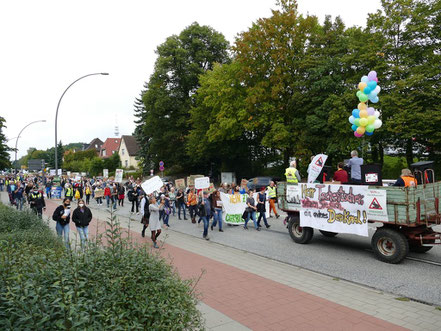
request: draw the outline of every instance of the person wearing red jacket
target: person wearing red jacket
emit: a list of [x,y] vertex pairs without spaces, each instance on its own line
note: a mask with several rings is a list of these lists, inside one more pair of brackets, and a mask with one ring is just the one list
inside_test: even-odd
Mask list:
[[334,173],[333,180],[334,181],[338,181],[342,184],[347,184],[348,182],[348,173],[342,168],[344,168],[344,164],[345,163],[341,162],[339,163],[338,164],[338,170]]
[[110,207],[111,193],[110,186],[111,185],[107,184],[104,190],[104,196],[106,200],[107,206],[108,209]]

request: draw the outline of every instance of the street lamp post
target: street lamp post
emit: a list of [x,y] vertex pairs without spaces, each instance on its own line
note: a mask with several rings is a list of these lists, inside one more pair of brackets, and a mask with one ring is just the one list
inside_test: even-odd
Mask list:
[[42,122],[46,122],[46,120],[36,120],[38,121],[34,121],[28,124],[24,127],[23,128],[20,132],[16,138],[15,151],[15,174],[17,174],[17,151],[18,139],[19,139],[21,135],[24,130],[25,129],[29,126],[35,123]]
[[55,123],[55,176],[58,176],[58,159],[57,146],[58,142],[57,141],[57,124],[58,112],[61,101],[63,97],[70,87],[80,80],[90,76],[97,75],[109,75],[109,73],[93,73],[81,77],[77,79],[68,86],[61,96],[58,103],[56,112]]

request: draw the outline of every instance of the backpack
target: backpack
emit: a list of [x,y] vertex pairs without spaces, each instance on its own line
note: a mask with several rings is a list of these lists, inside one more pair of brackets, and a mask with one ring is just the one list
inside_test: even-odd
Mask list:
[[76,190],[75,195],[75,199],[80,199],[81,196],[79,190]]
[[128,198],[128,199],[130,202],[134,201],[134,199],[133,195],[134,191],[132,189],[127,192]]

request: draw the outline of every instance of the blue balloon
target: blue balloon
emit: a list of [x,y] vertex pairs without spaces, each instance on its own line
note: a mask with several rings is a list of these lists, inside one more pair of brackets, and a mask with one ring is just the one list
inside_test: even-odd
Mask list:
[[359,113],[360,111],[358,109],[354,109],[352,112],[352,116],[354,116],[354,118],[360,118]]
[[361,82],[363,82],[368,83],[369,81],[369,80],[368,76],[364,76],[361,78]]
[[371,132],[365,131],[365,135],[370,136],[372,136],[374,132]]
[[363,92],[364,94],[369,95],[372,91],[369,87],[365,87],[367,88],[364,88]]
[[370,101],[373,103],[377,103],[379,100],[378,96],[376,96],[371,98],[370,97]]
[[371,82],[370,80],[367,84],[367,86],[371,91],[375,89],[377,85],[377,82],[373,80]]
[[351,126],[351,127],[353,131],[356,131],[358,128],[358,126],[354,124]]

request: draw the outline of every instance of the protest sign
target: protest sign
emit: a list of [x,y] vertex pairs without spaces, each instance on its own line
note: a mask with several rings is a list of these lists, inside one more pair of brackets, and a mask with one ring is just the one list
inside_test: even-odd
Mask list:
[[106,178],[108,177],[108,169],[103,169],[103,177]]
[[[223,216],[225,223],[230,224],[244,224],[245,222],[242,216],[247,206],[246,203],[249,194],[226,194],[222,192],[220,194],[223,207],[225,212]],[[266,208],[266,217],[269,218],[269,203],[267,200],[265,204]],[[253,195],[256,202],[257,200],[258,192]],[[256,221],[257,219],[260,213],[256,213]]]
[[75,181],[78,181],[76,182],[81,181],[81,176],[80,175],[76,175],[75,177]]
[[198,190],[203,189],[208,189],[210,186],[210,182],[209,177],[203,177],[201,178],[197,178],[194,180],[195,188],[196,189]]
[[240,186],[241,188],[245,188],[245,189],[247,188],[248,180],[246,179],[242,179],[241,182]]
[[104,190],[102,189],[95,189],[94,193],[94,197],[95,199],[98,198],[103,198],[104,196]]
[[194,187],[195,185],[195,179],[197,178],[201,178],[205,176],[202,175],[191,175],[187,177],[187,185],[190,187]]
[[175,183],[176,188],[181,189],[185,189],[186,187],[185,183],[185,179],[177,179],[176,178]]
[[327,159],[327,155],[321,154],[315,155],[308,167],[308,183],[312,183],[315,181],[322,170],[324,166]]
[[119,183],[122,183],[123,177],[123,169],[116,169],[115,172],[115,181]]
[[316,184],[301,184],[301,200],[300,223],[301,227],[310,227],[326,231],[341,233],[349,233],[364,236],[368,236],[368,220],[366,200],[368,191],[368,187],[364,186],[336,185]]
[[56,170],[55,169],[51,169],[50,172],[50,176],[55,176],[56,172]]
[[286,188],[286,201],[289,205],[293,205],[289,207],[293,209],[297,208],[300,208],[301,198],[301,185],[290,185],[288,184]]
[[210,185],[208,189],[208,191],[210,194],[214,192],[216,190],[214,184],[212,183],[210,183]]
[[162,186],[164,185],[160,177],[159,176],[155,176],[152,178],[147,180],[141,184],[142,189],[143,189],[146,194],[150,194],[154,192],[155,191],[159,191]]
[[387,190],[382,190],[368,189],[365,204],[367,207],[367,215],[368,219],[372,220],[388,222],[387,203]]

